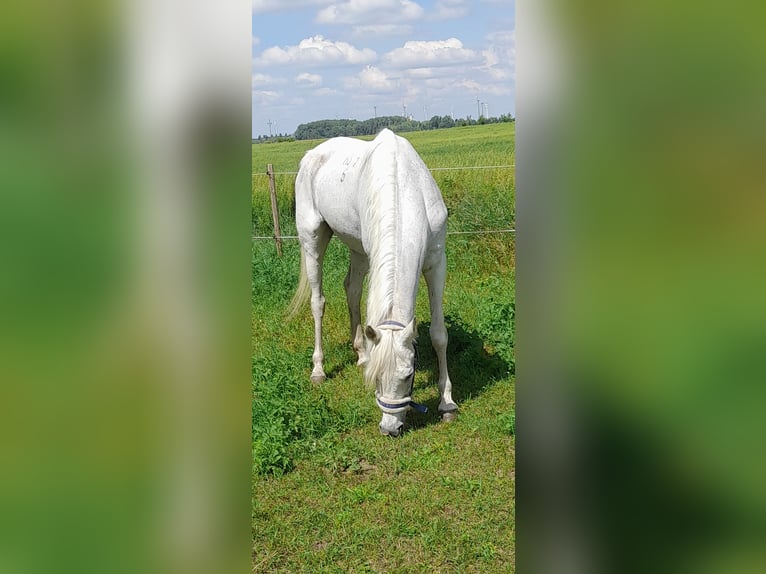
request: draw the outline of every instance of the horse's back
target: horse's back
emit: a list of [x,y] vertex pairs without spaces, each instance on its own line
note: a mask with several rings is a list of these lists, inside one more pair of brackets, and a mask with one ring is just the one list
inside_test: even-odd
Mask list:
[[427,166],[409,141],[405,138],[392,134],[397,140],[397,156],[396,161],[398,168],[398,185],[403,188],[408,187],[423,200],[431,233],[440,234],[445,227],[447,216],[447,210],[440,191]]
[[367,206],[387,187],[397,186],[399,199],[408,202],[403,214],[411,216],[422,211],[422,223],[427,223],[430,236],[442,236],[446,221],[447,211],[440,192],[428,169],[409,141],[384,128],[371,142],[343,137],[329,139],[306,153],[301,163],[296,185],[296,213],[299,232],[302,224],[307,231],[325,222],[346,243],[354,249],[363,239]]

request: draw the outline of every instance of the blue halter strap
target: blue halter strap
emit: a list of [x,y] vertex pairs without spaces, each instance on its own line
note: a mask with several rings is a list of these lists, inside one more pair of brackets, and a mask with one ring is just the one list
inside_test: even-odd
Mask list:
[[411,408],[421,413],[425,413],[428,412],[428,408],[424,405],[419,404],[413,401],[410,396],[402,399],[394,399],[386,398],[386,402],[380,399],[382,398],[376,397],[376,402],[381,410],[386,413],[393,414],[401,412]]

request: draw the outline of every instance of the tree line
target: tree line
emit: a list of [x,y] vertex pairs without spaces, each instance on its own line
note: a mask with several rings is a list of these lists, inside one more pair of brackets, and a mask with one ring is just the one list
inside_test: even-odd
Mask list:
[[477,120],[470,117],[454,119],[448,115],[442,116],[434,115],[430,120],[419,121],[400,116],[382,116],[361,121],[350,119],[320,120],[299,125],[293,135],[281,134],[272,137],[260,136],[252,141],[256,143],[266,143],[270,142],[329,138],[341,136],[352,136],[374,135],[385,128],[398,132],[420,131],[465,126],[516,121],[510,114],[504,114],[498,117],[488,117],[480,116]]

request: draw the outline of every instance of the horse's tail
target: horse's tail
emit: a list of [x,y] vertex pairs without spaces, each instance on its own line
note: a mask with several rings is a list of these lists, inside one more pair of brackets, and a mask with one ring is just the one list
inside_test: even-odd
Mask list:
[[289,305],[286,312],[286,317],[288,321],[294,319],[305,303],[309,298],[311,290],[306,271],[305,256],[302,246],[301,248],[300,267],[300,274],[297,288]]

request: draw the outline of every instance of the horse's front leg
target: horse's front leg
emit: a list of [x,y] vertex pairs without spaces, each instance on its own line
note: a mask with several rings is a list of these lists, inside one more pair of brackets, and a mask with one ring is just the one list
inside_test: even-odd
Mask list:
[[439,372],[438,386],[441,398],[438,408],[444,421],[454,420],[458,407],[451,397],[452,385],[449,377],[447,365],[447,356],[448,334],[444,323],[443,306],[443,297],[446,273],[446,256],[442,253],[439,262],[424,273],[428,289],[431,317],[430,335],[433,347],[437,355]]
[[344,282],[350,319],[350,326],[352,345],[358,357],[357,365],[364,365],[368,360],[368,355],[364,343],[364,339],[361,324],[360,302],[361,300],[363,279],[368,269],[368,261],[365,255],[350,251],[350,260],[348,272]]

